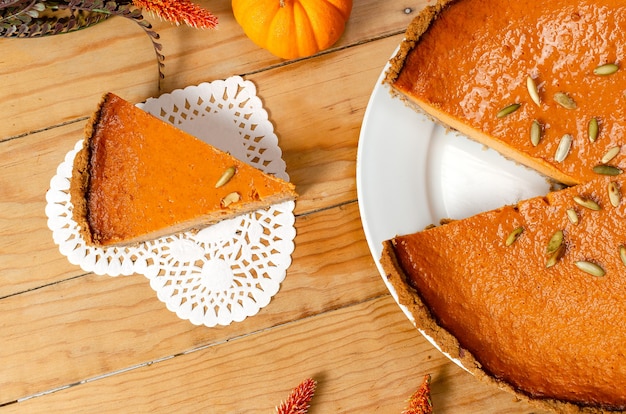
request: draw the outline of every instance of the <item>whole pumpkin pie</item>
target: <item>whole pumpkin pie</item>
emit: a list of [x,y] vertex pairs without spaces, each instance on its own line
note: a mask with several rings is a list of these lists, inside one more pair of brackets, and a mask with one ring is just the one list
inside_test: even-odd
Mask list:
[[626,183],[623,147],[626,142],[626,71],[622,68],[626,46],[626,2],[611,0],[567,0],[516,2],[489,0],[440,0],[425,9],[412,21],[384,79],[392,94],[443,125],[502,153],[507,157],[535,169],[555,181],[574,187],[409,235],[400,235],[385,242],[381,262],[401,304],[411,311],[417,327],[436,340],[444,352],[459,360],[474,374],[531,401],[561,412],[595,412],[626,411],[626,264],[626,207],[621,199]]
[[293,184],[261,171],[161,120],[112,93],[106,93],[96,111],[87,124],[83,148],[76,156],[71,180],[70,191],[74,219],[79,224],[82,237],[89,245],[104,246],[132,244],[179,232],[196,229],[277,203],[294,199],[296,195]]

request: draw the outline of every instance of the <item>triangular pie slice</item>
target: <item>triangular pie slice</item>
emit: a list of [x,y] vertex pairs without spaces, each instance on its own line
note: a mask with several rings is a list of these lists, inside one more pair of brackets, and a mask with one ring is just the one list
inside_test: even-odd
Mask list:
[[434,339],[444,352],[457,359],[470,371],[522,396],[563,412],[577,412],[585,406],[585,413],[600,412],[604,409],[626,410],[626,200],[621,199],[626,186],[626,176],[602,177],[589,182],[474,216],[385,241],[381,263],[400,303],[410,311],[418,328]]
[[75,158],[70,191],[74,219],[80,226],[82,236],[88,245],[107,246],[132,244],[179,232],[200,228],[222,220],[296,198],[294,186],[290,183],[261,171],[161,120],[112,93],[106,93],[86,127],[84,145]]
[[623,120],[626,109],[626,70],[624,66],[626,39],[625,1],[604,0],[501,1],[497,0],[438,0],[434,5],[426,8],[410,24],[398,53],[393,58],[385,80],[393,92],[446,126],[488,146],[515,160],[565,184],[585,182],[603,173],[618,173],[626,167],[623,147],[626,143],[626,125]]

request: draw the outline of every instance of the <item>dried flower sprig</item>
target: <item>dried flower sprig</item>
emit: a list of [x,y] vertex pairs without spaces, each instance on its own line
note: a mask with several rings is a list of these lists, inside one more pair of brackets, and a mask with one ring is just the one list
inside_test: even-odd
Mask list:
[[287,400],[281,403],[276,409],[277,414],[306,414],[310,405],[310,402],[314,394],[316,388],[317,382],[311,378],[307,378],[296,387],[292,391]]
[[59,5],[60,9],[65,8],[71,11],[81,10],[84,11],[91,11],[104,14],[123,17],[130,19],[139,25],[150,38],[157,58],[159,78],[163,80],[164,76],[163,72],[165,56],[161,53],[162,46],[159,42],[160,37],[157,32],[153,30],[152,25],[144,19],[140,9],[135,8],[133,3],[126,3],[111,1],[106,2],[102,0],[69,0],[66,5]]
[[[102,13],[89,10],[80,10],[68,9],[68,1],[44,0],[2,0],[0,4],[0,37],[38,37],[66,33],[88,27],[109,17],[112,13]],[[130,1],[120,1],[119,7],[122,9],[130,4]]]
[[133,4],[139,8],[152,13],[162,19],[178,24],[185,24],[191,27],[206,29],[212,29],[216,27],[218,23],[217,17],[207,10],[188,0],[133,0]]
[[70,32],[90,26],[112,16],[118,16],[130,19],[138,24],[149,36],[153,45],[158,63],[159,78],[164,79],[163,69],[165,56],[161,53],[162,47],[158,40],[160,36],[153,29],[151,24],[143,19],[142,9],[144,9],[160,18],[178,24],[184,24],[196,28],[215,28],[219,20],[209,11],[204,9],[188,0],[117,0],[113,1],[99,0],[0,0],[0,37],[38,37]]
[[433,414],[433,407],[430,395],[431,394],[430,385],[431,378],[430,374],[424,375],[424,377],[422,382],[420,386],[409,399],[409,404],[407,409],[402,412],[402,414]]

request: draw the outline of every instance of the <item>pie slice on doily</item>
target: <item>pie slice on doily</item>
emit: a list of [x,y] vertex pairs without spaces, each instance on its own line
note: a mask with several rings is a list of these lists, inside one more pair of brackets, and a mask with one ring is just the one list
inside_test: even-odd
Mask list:
[[[288,201],[226,220],[200,230],[178,233],[130,246],[104,248],[88,245],[81,236],[79,226],[73,218],[73,207],[69,192],[74,159],[83,146],[82,139],[66,156],[51,181],[47,196],[46,212],[55,243],[71,263],[78,265],[86,271],[113,276],[140,273],[150,279],[150,285],[171,311],[195,324],[209,326],[226,325],[253,315],[266,305],[277,292],[291,262],[295,234],[293,209],[295,205],[294,201]],[[288,177],[277,138],[253,83],[236,76],[227,79],[185,88],[149,100],[137,106],[200,139],[265,172],[288,181]]]

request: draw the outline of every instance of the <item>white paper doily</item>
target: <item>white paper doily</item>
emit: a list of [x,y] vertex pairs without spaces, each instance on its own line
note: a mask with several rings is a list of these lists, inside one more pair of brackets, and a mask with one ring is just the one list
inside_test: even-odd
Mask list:
[[[291,263],[295,234],[294,201],[285,202],[269,208],[218,223],[196,232],[187,232],[165,237],[131,247],[98,248],[87,246],[80,236],[78,225],[72,218],[72,206],[68,192],[74,157],[83,145],[80,139],[59,166],[46,195],[46,213],[54,241],[71,263],[96,274],[115,276],[139,273],[145,275],[161,301],[181,318],[190,320],[193,324],[211,326],[229,324],[255,314],[277,293]],[[232,77],[225,80],[200,84],[147,100],[138,106],[150,113],[264,171],[289,180],[276,135],[256,91],[254,84],[239,77]]]

